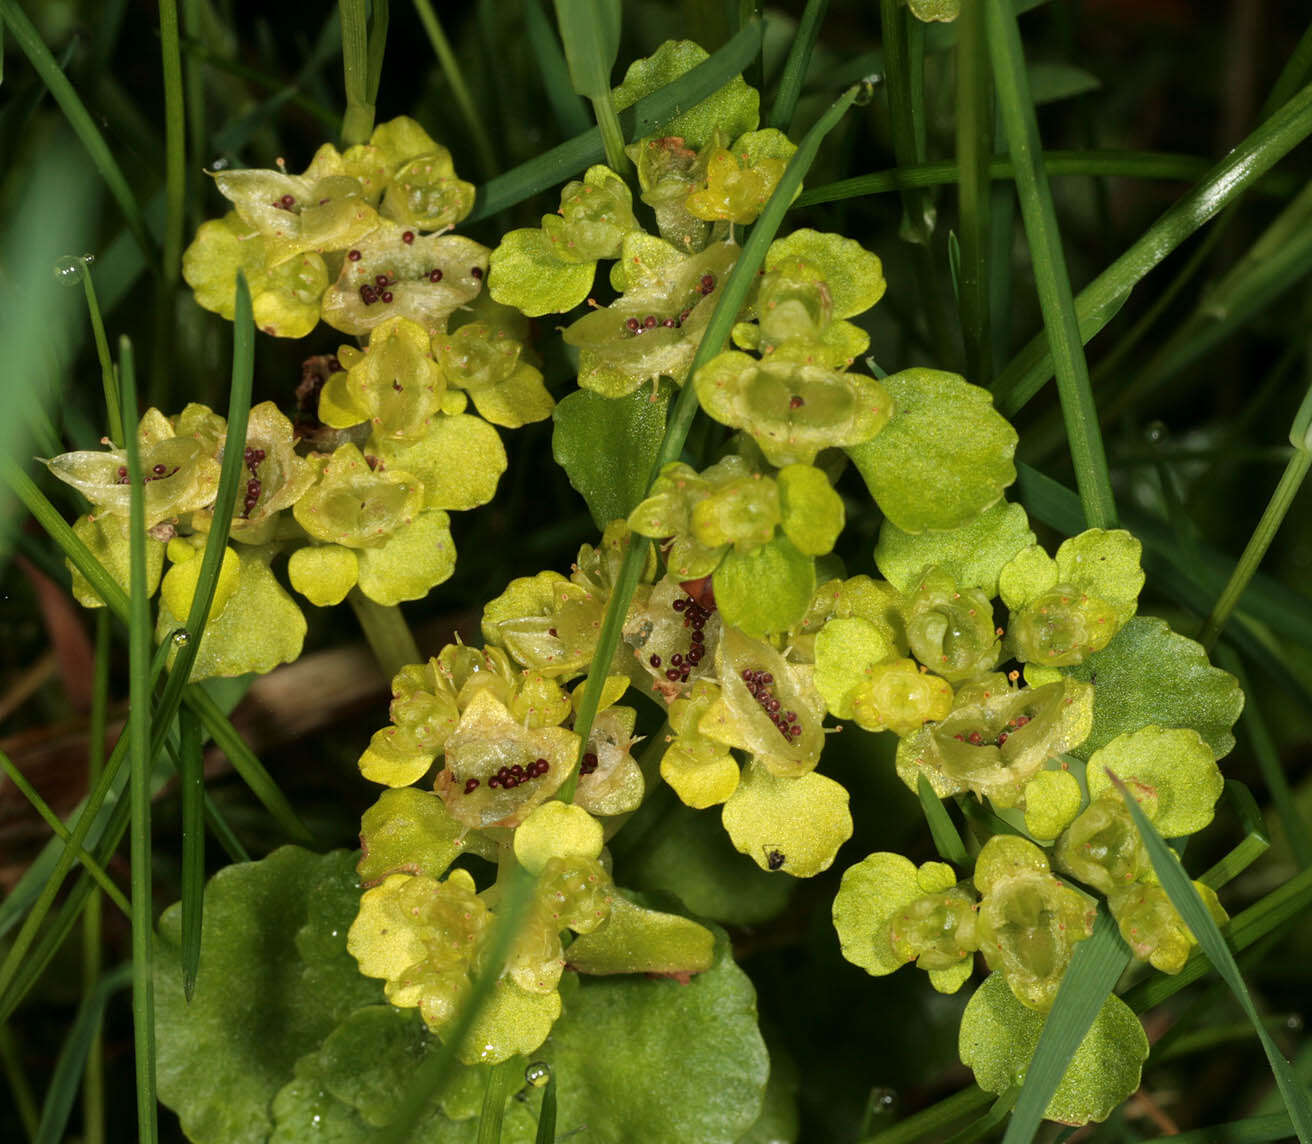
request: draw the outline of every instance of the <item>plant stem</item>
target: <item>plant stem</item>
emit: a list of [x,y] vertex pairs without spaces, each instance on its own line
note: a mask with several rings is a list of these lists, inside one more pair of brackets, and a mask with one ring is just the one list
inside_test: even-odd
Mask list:
[[497,174],[498,168],[487,128],[470,93],[457,59],[429,0],[414,0],[414,6],[451,90],[453,98],[479,157],[479,165],[485,180]]
[[[110,617],[107,609],[99,609],[96,618],[96,655],[89,729],[88,768],[88,790],[94,789],[103,770],[108,700],[110,660]],[[102,1021],[97,1020],[88,1050],[82,1086],[83,1132],[84,1144],[104,1144],[106,1136],[104,1045]],[[98,985],[102,969],[102,908],[100,895],[93,892],[89,896],[82,918],[83,979],[83,1000],[92,995]]]
[[632,167],[624,150],[624,135],[611,97],[608,92],[605,96],[591,100],[597,122],[602,138],[608,166],[623,176]]
[[94,285],[91,264],[87,257],[82,260],[81,278],[102,376],[110,441],[120,448],[124,443],[124,431],[121,400],[116,369],[110,354],[106,333]]
[[182,242],[186,171],[186,130],[178,16],[176,0],[159,0],[159,24],[165,106],[165,189],[166,215],[162,259],[163,280],[169,286],[175,284],[180,274],[180,257]]
[[1115,528],[1117,516],[1072,293],[1051,194],[1044,168],[1034,109],[1017,22],[1012,8],[1000,0],[986,0],[988,38],[1002,119],[1016,171],[1017,187],[1027,236],[1078,487],[1087,525],[1098,528]]
[[500,1144],[502,1127],[506,1102],[518,1081],[522,1081],[523,1057],[516,1055],[495,1065],[488,1071],[477,1136],[477,1144]]
[[357,587],[348,594],[348,600],[376,659],[389,681],[406,665],[424,662],[399,606],[378,604],[362,593]]
[[1200,633],[1199,642],[1210,651],[1273,540],[1312,465],[1312,449],[1297,449],[1288,462],[1283,474],[1228,581]]
[[961,264],[958,284],[960,313],[965,349],[967,373],[973,383],[987,388],[992,376],[992,357],[988,254],[990,246],[990,171],[993,148],[992,88],[981,0],[964,0],[958,22],[957,69],[957,157],[962,177],[959,186]]

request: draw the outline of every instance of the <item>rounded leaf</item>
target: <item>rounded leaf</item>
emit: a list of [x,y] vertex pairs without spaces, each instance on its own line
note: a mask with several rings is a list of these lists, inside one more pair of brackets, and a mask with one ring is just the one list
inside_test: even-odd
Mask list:
[[766,253],[765,264],[767,271],[786,269],[789,263],[800,262],[808,264],[820,272],[832,300],[833,316],[838,319],[845,319],[864,312],[876,304],[884,294],[886,287],[880,259],[853,240],[840,235],[801,229],[773,242]]
[[554,800],[540,806],[521,822],[514,834],[513,843],[514,853],[520,864],[536,875],[540,873],[550,859],[572,857],[595,859],[600,855],[603,843],[603,828],[600,822],[581,807]]
[[844,872],[839,889],[833,901],[832,914],[844,958],[875,976],[886,975],[901,967],[908,960],[895,953],[888,939],[889,924],[897,910],[915,901],[924,892],[918,883],[916,866],[910,860],[897,853],[879,852],[870,855]]
[[1165,729],[1151,724],[1135,732],[1122,734],[1090,756],[1086,776],[1090,800],[1111,791],[1113,785],[1108,770],[1123,782],[1148,788],[1156,800],[1156,810],[1150,816],[1159,833],[1168,838],[1185,836],[1203,829],[1213,818],[1215,804],[1223,791],[1224,781],[1210,748],[1198,733],[1190,728]]
[[779,778],[753,759],[744,770],[741,783],[722,809],[722,821],[735,847],[764,869],[782,870],[799,877],[809,877],[830,867],[839,847],[851,836],[853,826],[848,807],[848,792],[838,783],[813,771],[794,778]]
[[466,510],[488,503],[494,496],[500,477],[509,463],[497,430],[480,418],[465,413],[436,417],[422,439],[414,443],[384,449],[384,455],[389,465],[418,477],[422,484],[424,506],[429,509]]
[[941,531],[905,532],[887,518],[882,524],[874,556],[881,574],[904,593],[913,591],[926,567],[938,566],[950,574],[959,588],[979,587],[990,598],[999,595],[999,577],[1035,539],[1025,511],[1020,505],[999,502],[962,527]]
[[729,551],[714,572],[713,581],[716,603],[724,622],[754,636],[786,631],[804,616],[815,590],[814,559],[800,552],[785,536],[777,536],[768,543],[746,552]]
[[493,299],[502,304],[513,306],[530,317],[566,312],[583,302],[591,291],[595,274],[595,261],[566,262],[558,256],[551,241],[540,228],[514,230],[505,234],[490,258],[489,291]]

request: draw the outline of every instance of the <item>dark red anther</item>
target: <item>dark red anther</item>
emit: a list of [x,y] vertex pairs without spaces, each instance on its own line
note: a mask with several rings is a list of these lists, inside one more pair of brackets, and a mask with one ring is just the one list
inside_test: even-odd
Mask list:
[[349,251],[348,252],[347,258],[354,262],[359,261],[362,256],[360,251],[354,249]]
[[700,281],[700,287],[702,295],[707,295],[712,292],[715,286],[715,276],[709,273],[703,276]]
[[470,794],[481,784],[477,778],[469,778],[464,785],[464,794]]
[[800,408],[805,404],[804,399],[799,395],[795,394],[790,398],[789,405],[791,409],[796,409]]
[[591,774],[597,770],[599,763],[598,757],[594,752],[589,752],[584,754],[580,768],[580,775],[586,775]]
[[671,318],[664,318],[661,322],[662,327],[671,328],[675,327],[675,319]]
[[493,774],[487,781],[488,789],[497,789],[501,784],[499,777]]
[[435,268],[429,271],[428,278],[431,283],[437,283],[443,280],[443,271],[439,268]]
[[279,201],[280,204],[284,209],[288,209],[295,204],[295,198],[289,194],[284,194]]
[[694,603],[708,613],[715,609],[715,601],[712,577],[708,576],[703,578],[681,582],[680,586],[688,595]]
[[636,332],[640,327],[640,323],[638,319],[634,317],[629,317],[625,323],[625,327],[631,332]]
[[161,463],[153,466],[152,471],[156,476],[163,476],[166,472],[166,466]]
[[391,291],[383,291],[380,296],[380,299],[384,304],[393,302],[393,295]]
[[413,243],[415,236],[413,231],[406,230],[401,237],[403,242],[407,244]]
[[380,287],[386,287],[390,282],[390,277],[386,274],[377,274],[374,280],[376,285]]
[[655,315],[648,314],[643,320],[642,324],[644,329],[651,329],[655,327],[657,323]]
[[650,656],[649,661],[650,665],[655,668],[661,668],[662,660],[659,655],[654,654]]
[[483,278],[484,272],[481,267],[476,266],[471,268],[470,273],[475,280],[480,280]]
[[665,675],[668,681],[675,681],[679,679],[680,673],[677,668],[671,668],[666,670]]

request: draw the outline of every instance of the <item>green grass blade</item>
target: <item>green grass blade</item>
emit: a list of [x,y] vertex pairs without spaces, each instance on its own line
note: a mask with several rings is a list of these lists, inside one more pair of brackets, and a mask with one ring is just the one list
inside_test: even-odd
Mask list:
[[[130,491],[129,533],[130,571],[130,606],[128,630],[130,703],[127,730],[130,766],[133,1010],[134,1047],[139,1140],[149,1144],[157,1139],[153,983],[153,929],[150,762],[153,638],[150,604],[146,582],[146,537],[144,484],[137,433],[133,429],[125,434],[125,455]],[[133,426],[137,408],[137,393],[131,343],[125,337],[120,340],[120,370],[125,424]]]
[[1275,810],[1298,865],[1305,870],[1312,866],[1312,834],[1297,804],[1261,710],[1258,697],[1248,680],[1241,661],[1227,646],[1223,645],[1218,649],[1217,662],[1238,679],[1246,702],[1239,722],[1247,734]]
[[961,254],[958,275],[958,300],[968,376],[973,383],[987,387],[991,380],[993,355],[990,306],[990,167],[994,147],[993,128],[992,82],[983,16],[978,0],[967,0],[958,19],[956,132],[956,151],[961,176],[958,192]]
[[548,1080],[544,1091],[538,1118],[537,1131],[535,1137],[535,1144],[555,1144],[556,1136],[557,1102],[555,1075],[553,1071]]
[[799,23],[779,80],[776,94],[766,125],[788,134],[791,128],[798,100],[809,68],[814,47],[829,6],[829,0],[808,0]]
[[185,998],[189,1002],[194,992],[200,960],[205,875],[204,820],[204,785],[201,722],[191,710],[183,707],[178,716],[180,733],[180,789],[182,832],[182,849],[180,891],[182,915],[181,960]]
[[500,1144],[506,1101],[522,1079],[522,1057],[513,1056],[489,1069],[486,1080],[484,1099],[481,1111],[476,1140],[477,1144]]
[[1173,1144],[1262,1144],[1266,1142],[1288,1140],[1293,1132],[1293,1127],[1287,1112],[1253,1117],[1239,1121],[1209,1126],[1205,1128],[1176,1134],[1169,1137]]
[[933,1133],[942,1131],[953,1124],[988,1107],[996,1098],[973,1084],[881,1131],[862,1140],[859,1144],[912,1144]]
[[1308,25],[1283,68],[1259,113],[1259,119],[1265,119],[1294,95],[1297,90],[1306,83],[1312,73],[1312,25]]
[[[1214,166],[1193,189],[1169,209],[1116,260],[1081,291],[1075,302],[1081,337],[1087,342],[1111,319],[1105,310],[1118,299],[1123,300],[1140,280],[1227,204],[1231,203],[1312,132],[1312,85],[1307,85]],[[1039,334],[1016,355],[994,384],[995,402],[1004,416],[1013,417],[1053,375],[1053,361],[1044,334]]]
[[1011,1120],[1003,1139],[1003,1144],[1028,1144],[1037,1132],[1045,1111],[1073,1056],[1131,958],[1130,952],[1120,937],[1116,924],[1105,907],[1100,907],[1092,936],[1077,944],[1053,1006],[1046,1020],[1019,1094]]
[[73,845],[68,829],[7,755],[0,750],[0,767],[14,785],[26,798],[58,838],[71,848],[78,862],[84,867],[114,904],[118,907],[125,917],[131,918],[131,906],[127,899],[96,860],[79,845]]
[[922,773],[918,781],[918,797],[936,849],[941,858],[954,866],[961,872],[968,870],[973,864],[969,858],[964,844],[948,813],[945,805],[934,792],[931,785]]
[[5,1025],[0,1025],[0,1062],[14,1100],[14,1104],[27,1139],[33,1140],[39,1126],[39,1116],[34,1095],[22,1063],[12,1029]]
[[389,21],[389,0],[371,0],[371,16],[368,38],[368,57],[366,94],[369,104],[376,105],[383,67]]
[[555,119],[563,134],[570,137],[588,131],[590,118],[583,102],[573,89],[563,51],[553,29],[543,13],[540,0],[523,0],[524,29],[541,74],[545,91]]
[[1049,184],[1044,170],[1034,108],[1029,92],[1022,45],[1014,12],[1005,0],[986,0],[987,33],[1002,121],[1016,170],[1017,187],[1044,321],[1084,515],[1090,528],[1115,528],[1117,516],[1072,293]]
[[1252,794],[1244,784],[1232,779],[1226,779],[1222,796],[1235,813],[1244,836],[1235,847],[1199,877],[1199,881],[1216,890],[1227,884],[1269,849],[1270,844],[1261,812]]
[[162,255],[163,281],[170,289],[180,277],[186,185],[186,124],[178,16],[176,0],[159,0],[159,19],[164,97],[165,139],[165,182],[166,216]]
[[[87,788],[94,787],[103,768],[110,672],[110,617],[106,609],[100,609],[96,615],[95,661],[89,729]],[[103,1023],[97,1021],[93,1026],[82,1072],[82,1123],[84,1144],[105,1144],[107,1119]],[[82,985],[84,1006],[99,984],[102,968],[103,916],[101,898],[94,894],[89,897],[82,915]]]
[[375,1144],[401,1144],[408,1139],[429,1106],[442,1092],[455,1066],[458,1052],[499,978],[515,938],[532,902],[537,880],[523,867],[516,866],[510,878],[502,884],[503,894],[484,968],[476,979],[452,1028],[443,1038],[437,1050],[426,1057],[414,1071],[396,1110],[394,1119],[374,1135]]
[[[414,6],[449,86],[457,108],[478,154],[480,169],[486,179],[494,176],[498,168],[487,127],[475,102],[471,96],[457,57],[453,51],[429,0],[414,0]],[[586,130],[586,116],[578,129]]]
[[1202,951],[1231,990],[1255,1029],[1265,1051],[1290,1120],[1302,1144],[1312,1144],[1312,1110],[1307,1093],[1266,1028],[1247,989],[1230,949],[1206,906],[1176,857],[1125,786],[1115,775],[1111,776],[1122,796],[1140,834],[1162,887],[1198,942]]
[[[1045,151],[1043,164],[1049,176],[1100,176],[1177,181],[1196,181],[1213,168],[1212,162],[1204,158],[1173,152],[1139,152],[1108,149]],[[798,208],[905,189],[910,187],[948,185],[960,183],[960,169],[956,161],[935,161],[843,179],[804,190],[792,204]],[[1296,181],[1281,174],[1270,174],[1259,180],[1257,187],[1275,196],[1284,197],[1296,189]],[[989,158],[988,172],[991,179],[1015,179],[1015,166],[1009,157],[996,155]]]
[[348,146],[365,143],[372,132],[375,108],[368,98],[369,63],[368,44],[367,0],[338,0],[340,20],[344,84],[346,108],[341,127],[341,139]]
[[[735,323],[794,194],[811,165],[825,136],[836,126],[859,93],[860,85],[855,85],[834,102],[803,139],[752,230],[721,291],[719,300],[695,353],[686,381],[670,414],[662,442],[648,480],[649,488],[664,465],[678,458],[699,407],[692,380],[701,367],[724,348]],[[560,790],[559,798],[571,801],[578,782],[578,770],[599,704],[607,672],[618,645],[621,631],[648,549],[648,541],[633,535],[629,543],[608,604],[574,724],[580,739],[578,764]]]
[[122,447],[124,438],[123,433],[122,406],[116,371],[110,352],[98,299],[94,285],[90,259],[85,256],[81,258],[71,257],[61,265],[68,267],[68,273],[75,273],[82,284],[102,378],[110,440],[118,447]]
[[[763,25],[758,21],[746,26],[707,59],[672,83],[643,98],[618,116],[625,138],[631,140],[643,137],[657,123],[707,97],[750,64],[760,50]],[[599,128],[592,128],[502,175],[495,177],[479,188],[474,210],[466,221],[475,222],[495,214],[541,191],[556,185],[604,158],[605,152]]]
[[947,1139],[943,1144],[972,1144],[989,1133],[1007,1117],[1016,1101],[1019,1089],[1011,1088],[1000,1095],[985,1115]]
[[95,120],[50,52],[17,0],[0,0],[0,17],[59,106],[117,203],[147,262],[155,263],[156,254],[139,207],[124,175],[97,126]]
[[[900,0],[880,0],[881,31],[883,40],[885,89],[888,97],[894,155],[899,167],[919,165],[925,161],[923,84],[916,82],[922,70],[915,56],[912,25],[920,26]],[[904,240],[924,245],[929,244],[935,225],[935,209],[926,192],[919,187],[902,190],[903,218],[899,234]],[[923,40],[921,58],[923,63]]]
[[72,1108],[77,1098],[80,1080],[89,1061],[102,1024],[106,1007],[113,994],[129,985],[132,978],[131,964],[126,964],[109,971],[82,1002],[72,1026],[61,1048],[42,1106],[40,1124],[34,1144],[57,1144],[67,1138],[67,1127]]

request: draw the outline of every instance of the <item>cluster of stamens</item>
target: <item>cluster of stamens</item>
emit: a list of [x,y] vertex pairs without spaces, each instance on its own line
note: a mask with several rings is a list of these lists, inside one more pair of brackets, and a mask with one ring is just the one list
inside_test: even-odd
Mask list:
[[1007,729],[999,732],[994,742],[987,741],[980,731],[973,731],[968,734],[959,733],[953,736],[958,741],[966,742],[973,746],[994,745],[1000,747],[1005,744],[1009,737],[1009,732],[1023,727],[1031,721],[1031,716],[1020,715],[1010,721],[1006,724]]
[[[687,682],[691,671],[699,664],[705,654],[704,627],[711,614],[709,610],[701,607],[690,595],[673,601],[672,608],[682,614],[684,627],[689,628],[690,647],[685,654],[674,653],[670,658],[669,665],[664,672],[666,679],[672,682]],[[654,653],[648,660],[651,667],[658,670],[662,668],[662,658]]]
[[[157,464],[143,477],[143,484],[170,476],[177,472],[178,468],[169,469],[163,464]],[[118,466],[115,484],[126,485],[130,483],[127,466]]]
[[262,489],[262,483],[257,473],[257,466],[266,458],[266,450],[247,446],[244,450],[244,462],[250,474],[246,487],[243,505],[242,518],[248,518],[251,512],[258,502]]
[[593,773],[598,769],[599,761],[597,754],[593,752],[588,752],[583,755],[580,767],[580,775],[585,776]]
[[[513,789],[522,783],[546,774],[550,769],[550,764],[547,759],[540,757],[526,766],[518,764],[509,767],[503,766],[493,775],[487,779],[488,789]],[[470,778],[464,784],[464,794],[470,794],[480,786],[480,779]]]
[[676,317],[659,318],[653,314],[649,314],[643,318],[631,317],[624,322],[624,333],[635,336],[657,328],[680,328],[690,315],[690,309],[685,309]]
[[387,274],[377,274],[373,284],[367,283],[361,285],[359,291],[362,302],[367,306],[377,302],[392,303],[393,295],[389,287],[395,281]]
[[781,711],[781,701],[774,695],[773,684],[775,679],[770,672],[756,669],[744,669],[740,674],[749,691],[783,736],[789,741],[801,735],[802,731],[797,714],[793,711]]

